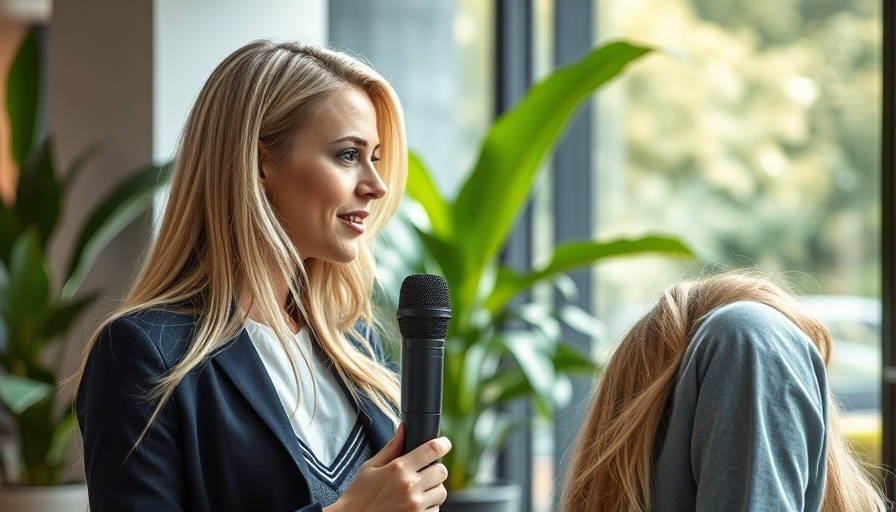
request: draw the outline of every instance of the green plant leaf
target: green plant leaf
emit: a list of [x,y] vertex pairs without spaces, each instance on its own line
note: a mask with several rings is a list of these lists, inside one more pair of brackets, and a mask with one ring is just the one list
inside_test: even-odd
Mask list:
[[43,401],[51,395],[54,390],[53,386],[47,383],[12,374],[4,375],[0,381],[0,399],[14,414],[19,415],[32,406]]
[[[9,326],[11,330],[17,322],[24,322],[28,319],[41,318],[46,311],[49,299],[50,281],[36,233],[32,228],[22,234],[15,244],[12,251],[8,279],[8,287],[9,313],[12,321]],[[14,337],[14,332],[9,332],[10,337]]]
[[41,145],[37,152],[30,157],[22,168],[18,182],[14,212],[19,225],[24,229],[33,226],[37,228],[42,252],[46,249],[48,241],[57,223],[61,207],[61,197],[60,184],[55,173],[52,152],[52,140],[48,137]]
[[481,398],[483,407],[490,408],[500,404],[505,403],[513,399],[527,396],[533,391],[530,383],[523,371],[519,366],[506,368],[483,383]]
[[451,451],[443,457],[442,461],[446,466],[452,468],[445,483],[446,488],[450,490],[456,490],[464,488],[467,484],[476,474],[477,462],[472,455],[476,449],[474,431],[474,420],[468,416],[447,416],[443,413],[441,426],[443,433],[450,433],[453,447]]
[[[516,399],[530,396],[536,392],[530,379],[521,366],[510,366],[504,368],[486,380],[482,387],[481,399],[483,408],[490,408]],[[552,355],[548,356],[554,370],[554,375],[563,375],[581,373],[597,373],[601,371],[601,366],[582,351],[564,342],[558,342]],[[543,388],[541,398],[543,402],[553,398],[553,388],[548,394],[548,388]]]
[[[578,61],[553,73],[527,93],[521,102],[498,119],[486,136],[475,167],[462,187],[455,203],[453,225],[464,232],[456,237],[474,278],[477,270],[487,265],[503,245],[519,210],[529,195],[533,179],[544,157],[564,130],[567,121],[578,107],[592,92],[622,71],[624,67],[651,50],[624,42],[614,42],[599,47]],[[475,293],[476,286],[463,286],[463,293]]]
[[468,470],[471,474],[475,474],[479,468],[482,458],[490,452],[496,451],[505,444],[510,434],[517,430],[525,427],[531,423],[530,421],[513,421],[507,414],[496,414],[494,418],[489,419],[486,424],[485,418],[481,417],[476,430],[476,442],[474,443],[473,450],[470,455],[470,466]]
[[442,237],[449,235],[452,231],[450,212],[443,197],[439,192],[434,181],[419,157],[415,152],[409,152],[408,165],[408,178],[407,193],[425,209],[433,234]]
[[486,300],[486,308],[494,314],[502,310],[510,299],[540,281],[561,273],[594,263],[604,258],[651,253],[688,257],[693,256],[691,250],[678,239],[655,235],[652,235],[637,239],[618,239],[606,242],[594,241],[577,241],[565,243],[556,247],[549,263],[545,266],[530,273],[522,274],[505,267],[499,272],[497,282],[491,294]]
[[46,343],[46,339],[40,336],[40,327],[43,323],[49,303],[50,281],[35,229],[31,228],[23,233],[15,243],[10,259],[10,265],[6,284],[6,299],[2,313],[6,331],[5,361],[11,373],[46,381],[44,372],[40,367],[42,350]]
[[23,40],[17,52],[9,72],[6,85],[6,103],[10,124],[12,157],[19,169],[23,168],[34,147],[37,134],[37,123],[40,104],[39,99],[42,88],[41,50],[37,30],[32,28]]
[[599,259],[650,253],[692,258],[693,254],[686,245],[676,238],[657,235],[650,235],[636,239],[617,239],[603,242],[587,241],[570,242],[559,245],[555,250],[549,264],[538,273],[544,275],[551,275],[588,265]]
[[100,202],[89,216],[77,239],[68,265],[65,284],[62,293],[62,297],[70,297],[76,292],[82,281],[86,272],[109,241],[145,210],[152,200],[154,192],[163,186],[167,181],[169,169],[167,165],[150,165],[139,170],[117,186]]
[[584,373],[599,373],[602,369],[601,365],[592,359],[588,354],[566,342],[562,342],[557,345],[556,350],[552,358],[552,362],[556,371],[563,374]]
[[509,353],[520,367],[532,391],[537,407],[550,410],[552,406],[552,391],[556,375],[549,351],[553,347],[546,347],[543,338],[536,336],[531,331],[510,331],[501,334],[499,337]]
[[474,345],[467,348],[462,352],[463,361],[463,365],[456,396],[457,411],[462,415],[473,415],[476,409],[476,405],[479,401],[480,384],[482,369],[485,364],[485,360],[489,357],[489,346],[483,344],[481,345]]
[[0,202],[0,259],[7,268],[14,243],[22,233],[22,229],[16,221],[12,212],[4,203]]
[[450,298],[453,306],[455,303],[455,297],[453,293],[453,288],[460,280],[463,275],[463,262],[458,252],[457,248],[451,241],[447,241],[433,234],[415,228],[418,236],[427,252],[435,261],[439,266],[449,288],[452,292]]
[[531,328],[539,330],[546,338],[555,340],[560,338],[561,334],[561,325],[552,306],[535,302],[523,304],[516,308],[506,316],[507,320],[518,318],[528,324]]
[[563,304],[554,314],[567,326],[580,333],[593,338],[599,342],[607,341],[608,328],[605,323],[600,320],[594,315],[575,304]]
[[469,473],[472,452],[475,448],[474,428],[478,414],[476,407],[479,402],[478,394],[480,378],[477,372],[486,356],[487,348],[483,343],[468,351],[464,340],[448,336],[445,343],[444,386],[446,391],[443,396],[442,417],[442,431],[450,434],[455,447],[444,457],[443,462],[454,469],[445,485],[452,489],[461,489],[474,474]]

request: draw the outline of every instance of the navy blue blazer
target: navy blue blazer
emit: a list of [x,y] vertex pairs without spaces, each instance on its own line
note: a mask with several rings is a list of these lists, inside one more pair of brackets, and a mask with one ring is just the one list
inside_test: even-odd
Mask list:
[[[157,378],[179,362],[194,335],[195,317],[156,309],[119,318],[103,330],[89,356],[76,399],[76,410],[83,440],[83,452],[91,512],[128,511],[252,512],[321,511],[322,505],[312,502],[307,481],[308,470],[293,429],[262,362],[245,330],[182,380],[134,452],[132,446],[154,411],[154,404],[145,397]],[[378,452],[395,433],[393,422],[362,395],[358,406],[374,453]],[[374,342],[376,354],[381,354],[380,347]]]

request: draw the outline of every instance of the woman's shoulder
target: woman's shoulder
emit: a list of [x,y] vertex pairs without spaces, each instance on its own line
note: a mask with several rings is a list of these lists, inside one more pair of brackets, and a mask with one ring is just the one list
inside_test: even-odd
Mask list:
[[767,339],[769,334],[786,335],[808,341],[807,337],[802,332],[785,314],[773,307],[763,303],[748,301],[738,301],[718,307],[709,312],[700,321],[696,331],[709,331],[727,335],[746,336],[753,334],[759,334],[761,339]]
[[739,301],[716,308],[705,315],[694,332],[688,350],[704,354],[723,353],[726,358],[737,359],[742,357],[786,359],[799,358],[820,359],[813,342],[800,328],[783,313],[772,306],[752,301]]
[[764,303],[749,301],[739,301],[720,306],[712,310],[701,319],[701,326],[710,325],[717,327],[737,328],[744,327],[754,327],[766,325],[778,328],[797,328],[783,313],[777,309]]
[[111,343],[121,340],[126,340],[130,343],[141,338],[154,345],[161,351],[168,354],[178,353],[184,350],[189,343],[197,323],[197,317],[187,309],[175,307],[153,307],[137,310],[115,318],[108,322],[104,327],[100,338],[107,340]]
[[110,326],[127,324],[140,328],[149,334],[173,330],[192,329],[197,321],[196,316],[187,309],[178,307],[152,307],[134,311],[116,318],[109,322]]

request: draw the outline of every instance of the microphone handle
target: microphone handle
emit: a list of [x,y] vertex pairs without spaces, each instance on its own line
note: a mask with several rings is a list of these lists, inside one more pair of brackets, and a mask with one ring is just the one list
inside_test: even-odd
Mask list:
[[406,454],[428,441],[438,437],[440,428],[440,413],[421,413],[403,412],[401,416],[402,421],[405,425],[405,436],[402,454]]
[[444,347],[444,339],[402,339],[401,382],[401,418],[405,426],[405,436],[402,454],[406,454],[426,442],[439,436],[442,398]]

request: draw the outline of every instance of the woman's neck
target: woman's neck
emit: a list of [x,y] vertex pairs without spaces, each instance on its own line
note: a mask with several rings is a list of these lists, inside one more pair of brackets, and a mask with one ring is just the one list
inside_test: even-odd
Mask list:
[[[288,293],[283,293],[279,302],[279,313],[292,333],[297,334],[305,324],[300,312],[294,301],[288,295]],[[266,318],[259,307],[258,303],[251,295],[249,291],[244,291],[239,301],[239,305],[242,310],[246,312],[246,316],[253,321],[266,325],[270,325],[270,320]]]

